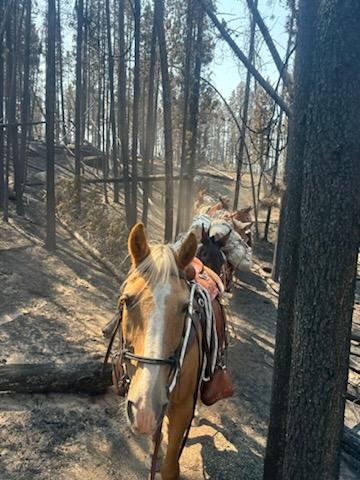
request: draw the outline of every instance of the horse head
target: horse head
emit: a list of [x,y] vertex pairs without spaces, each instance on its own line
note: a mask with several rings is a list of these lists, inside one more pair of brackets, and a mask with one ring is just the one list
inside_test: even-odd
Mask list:
[[126,405],[127,416],[133,431],[153,435],[161,421],[169,400],[169,381],[174,369],[169,359],[174,359],[181,345],[189,299],[189,291],[183,273],[194,257],[197,246],[195,235],[190,233],[176,252],[166,245],[149,246],[142,223],[132,227],[129,237],[128,247],[132,262],[132,267],[124,284],[122,295],[124,306],[122,324],[122,332],[125,351],[129,352],[127,370],[131,380]]
[[226,258],[222,250],[226,243],[229,238],[231,231],[227,234],[220,238],[221,239],[216,240],[214,236],[209,236],[209,230],[205,229],[204,224],[202,227],[202,242],[198,249],[197,253],[197,257],[203,262],[203,264],[210,268],[216,273],[220,275],[222,267],[226,261]]

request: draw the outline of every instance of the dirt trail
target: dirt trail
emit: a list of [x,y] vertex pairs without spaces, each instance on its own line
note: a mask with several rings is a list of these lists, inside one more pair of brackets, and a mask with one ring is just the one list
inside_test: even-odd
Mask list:
[[[9,225],[0,225],[0,306],[0,362],[24,362],[28,363],[81,361],[104,355],[105,345],[100,330],[112,316],[116,303],[118,286],[100,266],[64,231],[59,229],[59,249],[55,255],[48,254],[39,239],[43,233],[40,226],[25,220],[17,220]],[[70,395],[0,395],[0,480],[55,479],[89,480],[146,479],[147,472],[144,462],[147,450],[147,441],[134,437],[127,429],[123,401],[110,392],[103,396],[93,397]],[[277,297],[270,293],[264,281],[254,273],[242,274],[236,284],[231,305],[231,344],[229,354],[229,363],[236,385],[236,396],[211,408],[202,407],[199,425],[193,428],[182,461],[182,478],[188,480],[206,478],[226,480],[261,480],[266,435],[271,382]],[[351,480],[360,477],[343,464],[341,480]],[[261,261],[266,261],[267,256],[265,252]]]

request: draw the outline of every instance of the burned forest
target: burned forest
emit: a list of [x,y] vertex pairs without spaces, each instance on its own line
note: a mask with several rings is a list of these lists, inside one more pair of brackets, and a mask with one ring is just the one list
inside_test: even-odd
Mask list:
[[0,480],[113,480],[117,479],[184,480],[355,480],[360,478],[360,289],[359,245],[360,123],[360,1],[351,0],[0,0]]

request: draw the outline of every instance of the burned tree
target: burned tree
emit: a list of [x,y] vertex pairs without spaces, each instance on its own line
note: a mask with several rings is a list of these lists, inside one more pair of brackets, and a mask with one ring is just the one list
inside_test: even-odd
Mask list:
[[50,250],[54,250],[56,246],[55,217],[55,162],[54,139],[54,134],[55,94],[55,50],[56,28],[56,13],[55,0],[48,0],[48,19],[47,42],[46,73],[46,142],[47,152],[46,156],[47,170],[47,212],[46,247]]
[[276,480],[312,478],[331,480],[338,478],[348,365],[357,252],[359,239],[359,220],[360,211],[357,189],[360,179],[360,146],[357,133],[360,116],[358,92],[360,88],[360,47],[357,20],[360,14],[360,4],[356,0],[323,2],[302,0],[300,4],[295,72],[295,93],[288,154],[284,244],[281,262],[282,279],[280,294],[270,423],[264,474],[266,480]]

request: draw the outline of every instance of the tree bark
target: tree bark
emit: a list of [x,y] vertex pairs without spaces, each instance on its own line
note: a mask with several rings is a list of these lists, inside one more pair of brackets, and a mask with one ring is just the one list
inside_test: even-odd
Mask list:
[[0,26],[0,38],[2,38],[6,29],[7,24],[10,17],[13,5],[15,1],[16,0],[9,0],[6,6],[5,8],[4,6],[4,12],[2,18],[2,20]]
[[[155,78],[156,56],[156,17],[157,13],[156,8],[156,2],[154,5],[154,15],[151,40],[149,73],[148,82],[149,80],[148,92],[147,113],[146,126],[145,147],[143,163],[143,175],[145,176],[149,174],[150,170],[150,160],[152,156],[152,147],[154,110],[154,90]],[[142,220],[145,225],[147,225],[149,200],[150,184],[146,182],[143,185],[143,207]]]
[[200,93],[200,84],[203,48],[204,11],[199,7],[197,10],[197,35],[195,49],[194,79],[190,98],[189,121],[190,130],[189,149],[189,166],[187,174],[188,174],[188,191],[186,196],[185,209],[185,225],[187,229],[190,224],[193,213],[194,191],[194,178],[196,170],[196,160],[198,133],[198,122]]
[[27,156],[26,147],[29,127],[28,126],[30,110],[30,59],[31,37],[31,8],[32,4],[31,0],[27,0],[26,5],[25,32],[24,70],[23,95],[21,109],[21,120],[22,124],[21,131],[21,135],[20,156],[22,163],[22,168],[20,173],[21,179],[20,178],[22,192],[24,191],[27,172]]
[[[4,129],[0,127],[0,210],[4,208],[5,179],[4,176],[5,159],[4,154]],[[0,121],[3,122],[4,120],[4,63],[3,32],[0,37]],[[1,15],[4,15],[4,6],[1,6],[0,9]]]
[[165,184],[165,231],[164,236],[166,242],[171,242],[173,234],[173,184],[173,153],[172,130],[172,107],[170,81],[168,67],[168,63],[166,42],[164,26],[164,4],[163,0],[155,0],[158,15],[155,16],[156,25],[160,56],[162,80],[164,127],[165,153],[165,173],[166,177]]
[[56,95],[55,88],[55,48],[56,26],[56,13],[55,0],[48,0],[48,17],[47,40],[46,75],[46,151],[47,173],[47,193],[46,197],[47,211],[46,246],[48,250],[53,251],[56,247],[55,205],[55,161],[54,138],[54,119]]
[[83,0],[78,0],[77,5],[77,34],[76,57],[76,88],[75,111],[75,185],[74,183],[76,199],[77,213],[80,214],[81,208],[81,147],[82,131],[81,133],[82,121],[82,55],[83,33],[83,25],[84,21],[83,14]]
[[19,35],[17,21],[17,5],[15,1],[13,5],[12,26],[12,63],[9,106],[8,117],[9,125],[8,130],[8,134],[10,138],[12,153],[14,176],[14,186],[16,198],[16,211],[18,215],[24,215],[24,210],[22,198],[21,175],[21,167],[19,154],[18,135],[17,122],[16,118],[17,112],[17,85],[18,57]]
[[130,229],[131,225],[130,185],[129,180],[129,150],[128,129],[126,93],[126,81],[125,42],[124,17],[125,15],[124,6],[125,0],[119,0],[119,16],[118,20],[119,32],[119,74],[118,78],[119,98],[119,124],[123,170],[123,175],[125,178],[125,209],[127,225]]
[[360,46],[357,21],[360,14],[360,5],[356,0],[323,2],[310,0],[302,0],[300,4],[295,75],[295,101],[290,128],[285,219],[284,249],[281,261],[281,281],[270,422],[264,478],[274,480],[303,479],[336,480],[339,474],[339,463],[347,380],[354,287],[359,231],[358,220],[360,213],[357,189],[360,182],[360,147],[356,127],[360,121],[360,108],[358,94],[360,87]]
[[135,42],[134,73],[133,109],[132,134],[132,175],[131,214],[131,225],[134,225],[137,221],[137,182],[138,166],[137,162],[138,148],[139,124],[139,113],[140,91],[140,29],[141,7],[140,0],[134,0],[134,32]]
[[177,235],[186,229],[186,211],[187,205],[186,198],[189,193],[187,183],[183,177],[188,168],[190,152],[189,138],[190,130],[189,108],[190,90],[193,76],[192,71],[193,43],[194,6],[193,0],[188,0],[187,9],[185,52],[185,62],[183,72],[183,81],[184,85],[183,98],[183,114],[182,137],[181,149],[180,172],[180,180],[178,194],[178,203],[177,214],[176,235]]
[[[103,366],[103,363],[99,361],[90,361],[86,363],[74,363],[61,365],[51,364],[11,364],[0,367],[0,391],[5,392],[28,393],[75,393],[100,394],[105,392],[108,387],[112,384],[112,379],[111,374],[112,368],[110,364]],[[53,1],[49,0],[49,4]]]
[[[12,71],[12,56],[11,51],[13,47],[12,28],[12,20],[10,14],[4,18],[6,18],[6,65],[5,88],[5,92],[6,100],[5,104],[6,108],[6,120],[9,120],[10,110],[11,87]],[[4,205],[3,220],[8,223],[9,214],[8,210],[9,198],[9,180],[10,166],[11,144],[9,131],[7,128],[6,137],[6,148],[5,167],[4,190]],[[14,1],[10,4],[13,5]],[[9,1],[8,7],[10,5]]]
[[[246,80],[245,87],[244,96],[244,100],[242,112],[240,116],[242,121],[240,136],[239,149],[237,157],[237,171],[235,188],[234,197],[233,210],[237,210],[239,202],[240,191],[241,177],[245,148],[246,135],[246,131],[248,122],[248,117],[250,98],[250,94],[251,74],[249,70],[247,70]],[[256,24],[253,16],[251,17],[250,34],[249,54],[248,57],[252,65],[254,59],[255,41],[255,30]],[[257,0],[255,0],[255,6],[257,6]]]
[[87,115],[88,89],[87,73],[88,71],[88,38],[89,20],[88,16],[89,4],[89,0],[85,0],[84,8],[83,23],[83,30],[82,53],[82,82],[81,93],[82,97],[81,102],[81,144],[84,145],[85,133],[87,126],[88,128]]
[[60,0],[57,0],[57,23],[58,39],[58,43],[59,53],[58,51],[59,59],[59,77],[60,93],[61,115],[63,141],[66,145],[68,143],[67,138],[65,115],[64,89],[63,82],[63,53],[62,46],[61,23],[61,15]]
[[[116,121],[115,115],[114,76],[114,59],[112,47],[111,36],[111,32],[110,9],[109,0],[106,0],[106,12],[107,34],[108,59],[109,77],[109,85],[110,107],[109,106],[110,114],[110,122],[112,137],[112,157],[113,173],[115,178],[118,177],[118,146],[117,142]],[[117,203],[119,202],[119,188],[118,184],[114,184],[114,202]]]

